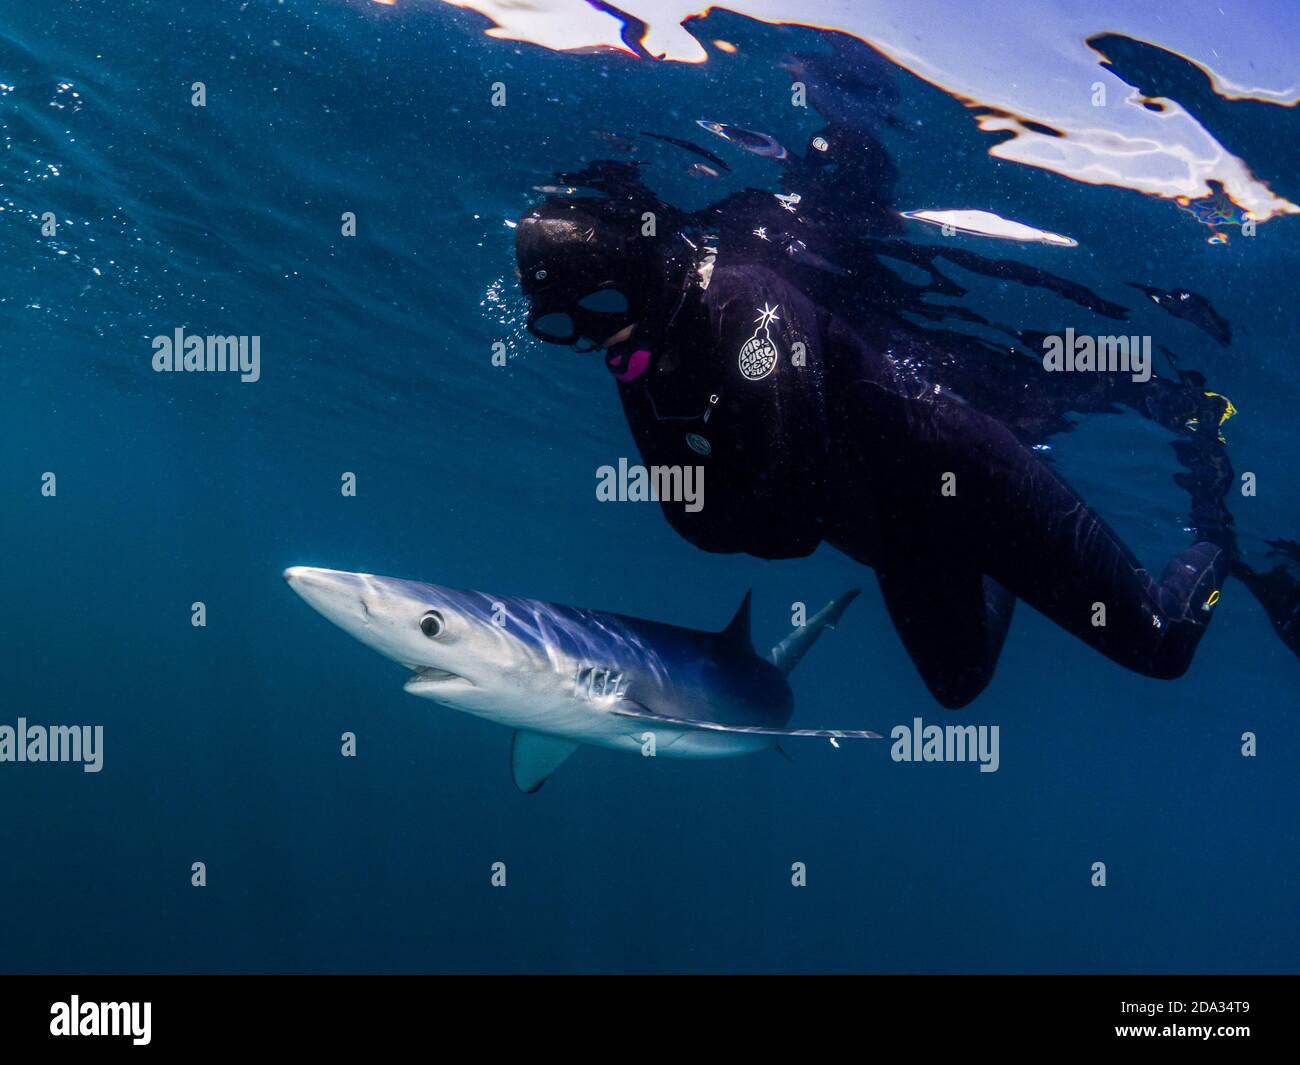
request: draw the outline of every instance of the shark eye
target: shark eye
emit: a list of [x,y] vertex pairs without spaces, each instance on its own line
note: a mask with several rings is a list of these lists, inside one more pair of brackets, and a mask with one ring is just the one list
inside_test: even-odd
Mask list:
[[429,638],[436,638],[442,634],[445,629],[445,621],[438,611],[430,610],[422,617],[419,624],[422,631]]

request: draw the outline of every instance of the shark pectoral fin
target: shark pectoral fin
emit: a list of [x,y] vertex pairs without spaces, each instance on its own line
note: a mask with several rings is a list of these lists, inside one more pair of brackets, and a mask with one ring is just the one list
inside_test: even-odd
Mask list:
[[693,719],[676,718],[652,713],[635,703],[626,703],[609,711],[623,717],[669,726],[673,728],[726,733],[794,737],[877,739],[882,738],[878,732],[866,730],[792,729],[757,726],[730,725]]
[[526,794],[536,792],[556,769],[580,746],[569,741],[537,733],[517,730],[513,734],[511,750],[511,768],[514,781],[519,789]]

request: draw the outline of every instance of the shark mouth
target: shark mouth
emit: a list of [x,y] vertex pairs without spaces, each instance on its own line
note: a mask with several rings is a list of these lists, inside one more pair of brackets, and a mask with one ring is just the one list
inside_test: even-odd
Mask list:
[[473,683],[466,678],[452,672],[431,667],[412,667],[413,671],[404,686],[404,690],[409,693],[418,694],[459,686],[474,687]]

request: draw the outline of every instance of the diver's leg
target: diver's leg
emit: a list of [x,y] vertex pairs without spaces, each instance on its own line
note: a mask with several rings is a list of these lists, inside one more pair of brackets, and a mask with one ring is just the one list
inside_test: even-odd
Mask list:
[[982,692],[991,680],[1009,625],[1015,598],[976,571],[944,568],[943,560],[931,560],[921,565],[882,563],[876,572],[889,615],[909,655],[930,692],[945,708],[956,709],[966,705]]
[[[1184,470],[1174,476],[1177,483],[1189,492],[1192,504],[1190,522],[1198,537],[1221,546],[1230,562],[1230,571],[1248,590],[1264,610],[1276,632],[1287,648],[1300,657],[1300,583],[1294,570],[1283,564],[1264,569],[1248,562],[1238,544],[1232,516],[1226,505],[1227,492],[1238,482],[1219,428],[1236,411],[1225,398],[1215,393],[1200,391],[1206,405],[1183,429],[1189,438],[1175,441],[1174,450]],[[1269,541],[1269,557],[1280,557],[1294,564],[1300,561],[1300,545],[1284,540]]]
[[1205,379],[1195,372],[1180,373],[1180,380],[1155,378],[1144,384],[1123,382],[1107,398],[1126,405],[1178,435],[1171,445],[1182,470],[1174,475],[1175,482],[1187,492],[1190,501],[1189,526],[1197,538],[1220,547],[1229,561],[1229,572],[1240,581],[1264,609],[1277,634],[1291,651],[1300,657],[1300,580],[1283,565],[1265,571],[1246,562],[1238,542],[1233,517],[1226,504],[1228,491],[1238,482],[1220,428],[1236,411],[1228,398],[1207,389]]
[[[1285,564],[1264,568],[1248,561],[1239,545],[1226,500],[1228,492],[1238,482],[1219,427],[1236,412],[1226,397],[1204,390],[1203,382],[1194,382],[1187,387],[1200,399],[1199,407],[1181,428],[1187,438],[1174,441],[1174,450],[1183,471],[1175,475],[1175,481],[1188,492],[1191,500],[1190,524],[1199,538],[1221,546],[1230,562],[1230,573],[1242,583],[1264,610],[1278,636],[1290,651],[1300,657],[1300,579]],[[1282,557],[1294,564],[1300,560],[1300,550],[1292,541],[1270,541],[1270,557]]]
[[1201,542],[1173,559],[1157,583],[1101,519],[1000,423],[961,403],[931,394],[909,399],[869,382],[858,382],[845,398],[847,425],[857,427],[865,446],[859,451],[864,487],[883,499],[878,520],[884,524],[946,536],[954,553],[969,567],[985,574],[1120,665],[1150,676],[1175,677],[1185,671],[1208,621],[1227,565],[1221,550]]
[[[1197,537],[1220,547],[1230,561],[1230,571],[1261,605],[1283,644],[1300,657],[1300,579],[1283,564],[1265,569],[1249,564],[1240,547],[1225,499],[1237,480],[1220,428],[1237,411],[1225,396],[1206,390],[1204,380],[1195,374],[1189,381],[1179,383],[1183,396],[1174,395],[1174,388],[1165,391],[1156,411],[1143,411],[1184,437],[1173,442],[1174,452],[1183,470],[1174,476],[1177,484],[1188,492],[1191,501],[1190,524]],[[1272,555],[1300,561],[1300,553],[1292,543],[1271,540]]]

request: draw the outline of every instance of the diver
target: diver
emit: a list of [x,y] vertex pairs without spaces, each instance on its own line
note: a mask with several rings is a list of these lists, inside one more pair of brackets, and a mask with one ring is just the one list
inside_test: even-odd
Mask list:
[[[770,560],[807,555],[824,541],[875,570],[889,615],[929,690],[945,707],[958,708],[975,699],[991,679],[1018,598],[1113,661],[1145,676],[1173,679],[1185,672],[1214,612],[1232,560],[1230,521],[1220,504],[1229,481],[1211,478],[1200,495],[1218,528],[1172,559],[1157,579],[1027,442],[1026,426],[1045,432],[1067,409],[1131,402],[1162,422],[1199,420],[1215,434],[1228,406],[1223,398],[1167,380],[1142,397],[1073,395],[1096,381],[1011,392],[996,416],[964,393],[978,391],[983,374],[969,337],[915,329],[894,311],[904,297],[884,275],[822,261],[789,219],[799,199],[752,190],[694,218],[650,197],[644,185],[597,169],[584,178],[604,196],[547,198],[519,220],[515,244],[522,290],[530,304],[528,330],[549,343],[602,352],[642,458],[649,465],[702,465],[709,473],[705,506],[693,513],[674,501],[661,501],[668,522],[691,543],[711,552],[744,552]],[[1066,281],[1043,275],[1027,279],[1087,303]],[[642,237],[644,212],[654,212],[664,237]]]

